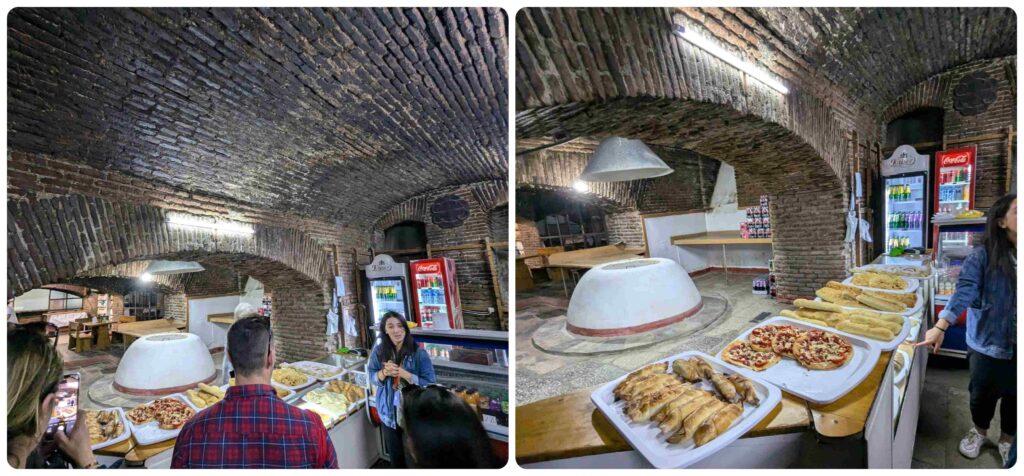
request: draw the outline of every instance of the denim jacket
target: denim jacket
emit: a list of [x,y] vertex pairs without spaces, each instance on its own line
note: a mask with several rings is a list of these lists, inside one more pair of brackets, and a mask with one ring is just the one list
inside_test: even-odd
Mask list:
[[1001,273],[993,271],[986,271],[988,263],[987,252],[983,246],[979,246],[966,259],[961,269],[954,293],[939,317],[955,324],[959,315],[967,309],[967,344],[972,350],[993,358],[1002,359],[1010,359],[1014,357],[1016,325],[1016,289],[1014,281]]
[[[395,394],[401,391],[393,388],[391,378],[387,378],[383,381],[379,380],[377,374],[384,366],[380,356],[380,346],[372,350],[367,367],[368,377],[377,388],[376,403],[377,411],[383,424],[390,428],[396,428],[397,419],[395,401]],[[411,385],[427,385],[436,383],[435,373],[428,353],[423,349],[418,349],[416,353],[405,357],[401,366],[412,375]]]

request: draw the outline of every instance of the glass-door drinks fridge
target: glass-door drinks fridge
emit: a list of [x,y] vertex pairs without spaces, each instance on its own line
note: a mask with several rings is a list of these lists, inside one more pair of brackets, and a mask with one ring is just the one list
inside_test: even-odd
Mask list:
[[974,193],[976,146],[971,146],[943,151],[936,153],[936,185],[934,206],[936,213],[949,213],[954,215],[959,212],[973,209],[974,201]]
[[463,322],[461,306],[454,261],[448,258],[430,258],[432,259],[417,260],[410,263],[416,308],[416,320],[422,328],[450,329],[463,329]]
[[884,196],[885,244],[887,252],[895,248],[926,248],[927,231],[929,222],[928,205],[928,182],[929,160],[928,156],[918,154],[914,148],[908,145],[903,145],[896,149],[891,157],[882,162],[882,175]]
[[408,269],[404,263],[397,263],[388,255],[382,254],[376,256],[366,270],[366,275],[369,282],[368,288],[370,307],[370,319],[368,323],[370,327],[370,333],[376,342],[376,334],[381,317],[388,311],[393,311],[398,313],[408,320],[412,317],[410,302]]

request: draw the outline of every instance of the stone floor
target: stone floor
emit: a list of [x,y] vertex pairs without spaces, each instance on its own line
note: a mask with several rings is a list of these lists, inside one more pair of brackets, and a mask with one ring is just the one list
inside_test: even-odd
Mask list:
[[[714,293],[730,300],[731,312],[716,324],[702,332],[646,348],[613,354],[579,357],[549,354],[535,347],[530,340],[534,332],[552,318],[563,315],[568,305],[560,282],[539,284],[533,291],[517,294],[516,325],[516,404],[521,405],[603,383],[613,379],[648,362],[687,350],[699,350],[713,354],[742,330],[752,325],[762,311],[773,315],[785,307],[763,297],[752,295],[750,291],[750,275],[734,274],[728,276],[716,271],[693,279],[702,294]],[[970,460],[962,456],[957,449],[960,439],[972,425],[969,408],[967,364],[965,360],[931,355],[928,366],[912,464],[912,468],[1001,468],[1001,459],[995,444],[986,445],[977,459]],[[999,417],[998,412],[989,432],[989,440],[998,440]]]
[[689,350],[697,350],[709,353],[715,352],[742,330],[752,325],[752,320],[764,312],[774,314],[785,307],[769,299],[751,294],[750,287],[752,275],[744,274],[713,272],[693,279],[701,294],[722,297],[729,301],[730,309],[728,314],[701,332],[635,350],[592,356],[574,356],[556,355],[539,350],[531,340],[534,332],[552,318],[564,315],[568,302],[563,293],[561,282],[539,284],[533,291],[518,294],[516,308],[516,403],[520,405],[562,394],[608,381],[651,361]]
[[[1002,462],[995,443],[986,445],[977,459],[970,460],[961,455],[958,450],[959,441],[972,426],[969,404],[968,382],[969,378],[966,360],[940,356],[930,356],[921,401],[922,402],[912,464],[912,468],[1002,468]],[[999,437],[999,417],[998,410],[988,432],[989,440],[997,441]]]

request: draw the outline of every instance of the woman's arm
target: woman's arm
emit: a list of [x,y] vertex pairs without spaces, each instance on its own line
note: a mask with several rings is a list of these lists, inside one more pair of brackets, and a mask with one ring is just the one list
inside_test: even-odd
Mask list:
[[422,349],[418,349],[414,357],[417,373],[413,373],[404,368],[400,369],[400,377],[413,385],[427,385],[436,383],[436,379],[433,367],[429,357],[426,351]]
[[381,379],[381,371],[383,367],[380,361],[378,349],[376,347],[371,350],[367,368],[368,375],[372,375],[376,384],[381,385],[385,384],[385,379]]

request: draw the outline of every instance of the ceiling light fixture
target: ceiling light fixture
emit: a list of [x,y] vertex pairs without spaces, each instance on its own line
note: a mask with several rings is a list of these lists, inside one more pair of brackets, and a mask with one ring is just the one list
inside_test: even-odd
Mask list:
[[585,182],[580,180],[576,180],[572,185],[573,189],[577,191],[578,192],[588,192],[589,190],[589,185]]
[[179,261],[153,260],[149,264],[143,273],[153,276],[158,275],[169,275],[187,273],[201,272],[206,269],[197,262]]
[[197,228],[202,228],[225,233],[247,235],[252,235],[254,231],[253,225],[211,217],[203,217],[173,212],[169,212],[166,221],[169,225],[173,225]]
[[153,279],[153,275],[147,272],[143,272],[139,277],[140,280],[144,282],[151,282]]
[[610,137],[601,141],[578,180],[591,182],[605,182],[626,181],[660,177],[674,172],[655,153],[640,140],[628,139],[620,137]]
[[765,72],[748,62],[742,60],[720,47],[716,44],[691,30],[681,25],[674,25],[674,33],[689,42],[715,56],[756,79],[775,90],[783,94],[788,94],[788,88]]

